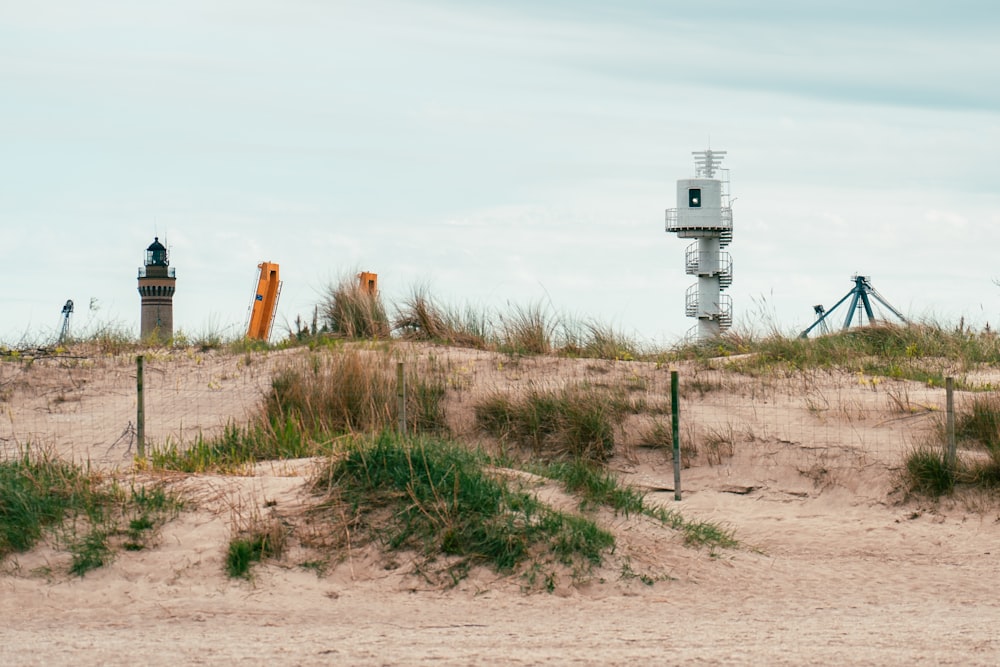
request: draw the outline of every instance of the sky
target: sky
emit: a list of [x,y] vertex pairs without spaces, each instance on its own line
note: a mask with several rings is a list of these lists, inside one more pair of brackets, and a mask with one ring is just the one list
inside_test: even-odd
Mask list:
[[362,270],[374,271],[389,309],[421,286],[444,305],[493,309],[539,304],[560,318],[593,319],[645,342],[670,345],[681,340],[697,323],[684,315],[686,240],[664,232],[664,209],[676,207],[676,180],[694,177],[693,151],[725,150],[733,204],[733,316],[736,330],[796,333],[813,322],[813,304],[831,306],[853,287],[852,275],[864,274],[887,300],[911,319],[1000,327],[1000,161],[993,153],[1000,144],[1000,5],[988,1],[871,2],[732,1],[450,0],[181,0],[169,3],[56,0],[0,2],[0,342],[41,341],[58,333],[66,299],[75,301],[74,333],[112,325],[138,334],[140,303],[135,275],[154,236],[166,244],[177,276],[173,327],[191,337],[243,332],[260,261],[277,262],[283,283],[274,336],[284,336],[298,315],[308,321],[327,287]]

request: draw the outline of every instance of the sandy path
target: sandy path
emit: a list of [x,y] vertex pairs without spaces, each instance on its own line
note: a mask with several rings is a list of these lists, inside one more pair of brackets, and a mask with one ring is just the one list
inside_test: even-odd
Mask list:
[[402,593],[391,595],[362,587],[331,597],[317,593],[315,581],[301,582],[288,577],[271,582],[283,590],[280,596],[235,590],[150,603],[138,587],[129,603],[88,591],[89,606],[67,609],[64,604],[80,604],[68,593],[48,594],[45,608],[21,614],[1,631],[0,659],[6,664],[210,664],[239,661],[255,664],[635,664],[637,660],[659,664],[995,664],[1000,655],[997,639],[998,606],[890,596],[878,600],[861,594],[862,585],[845,589],[833,599],[816,600],[814,595],[777,596],[775,587],[765,583],[731,600],[707,593],[695,584],[672,584],[667,589],[629,597],[594,599],[576,595],[570,599],[541,595],[524,598],[487,594],[477,597]]
[[[606,582],[528,595],[518,592],[518,582],[481,573],[455,591],[414,590],[421,582],[359,562],[322,577],[295,567],[272,565],[260,568],[253,583],[228,581],[221,574],[227,523],[207,513],[186,514],[165,528],[160,548],[120,556],[111,566],[78,579],[7,576],[0,581],[0,613],[6,620],[0,634],[0,661],[4,664],[212,664],[237,660],[254,664],[634,664],[640,660],[657,664],[932,664],[993,665],[1000,659],[1000,602],[992,592],[1000,570],[993,552],[1000,534],[996,521],[962,513],[851,505],[851,495],[833,493],[810,499],[773,500],[694,490],[683,504],[687,516],[726,512],[752,550],[725,551],[710,559],[704,552],[664,545],[662,559],[671,563],[674,580],[645,585],[603,570]],[[302,479],[285,478],[281,485],[289,494]],[[273,486],[259,492],[283,498]]]

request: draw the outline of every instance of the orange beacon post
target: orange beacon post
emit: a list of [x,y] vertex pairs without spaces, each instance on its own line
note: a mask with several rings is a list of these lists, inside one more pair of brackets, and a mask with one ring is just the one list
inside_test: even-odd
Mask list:
[[258,282],[253,300],[247,333],[248,338],[267,341],[270,336],[280,292],[279,265],[275,263],[263,262],[258,265],[259,273]]
[[361,291],[370,295],[374,296],[378,294],[377,281],[377,274],[371,272],[363,271],[358,274],[359,283],[359,287]]

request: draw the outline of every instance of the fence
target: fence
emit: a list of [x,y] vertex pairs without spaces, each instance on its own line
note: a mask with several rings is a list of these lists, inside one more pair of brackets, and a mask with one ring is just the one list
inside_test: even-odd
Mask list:
[[[28,446],[48,448],[68,458],[107,467],[127,462],[137,453],[137,364],[133,355],[81,357],[43,357],[0,364],[0,454],[13,455]],[[263,397],[281,353],[262,355],[221,355],[186,352],[144,355],[145,440],[152,443],[191,442],[201,433],[212,434],[231,422],[242,423]]]
[[[687,465],[733,475],[734,465],[752,460],[757,475],[778,474],[780,469],[793,470],[818,484],[860,480],[868,468],[898,468],[910,447],[939,437],[947,405],[944,387],[834,371],[752,374],[682,363],[679,372],[681,458]],[[47,357],[0,364],[0,454],[12,455],[28,444],[52,448],[63,456],[108,467],[128,462],[137,452],[137,366],[134,355],[80,357]],[[384,353],[415,359],[417,372],[445,385],[445,409],[456,437],[475,437],[474,405],[483,395],[581,385],[627,396],[633,408],[618,437],[625,468],[641,459],[654,465],[670,460],[670,370],[652,363],[514,356],[448,348],[395,348]],[[343,348],[314,353],[303,348],[278,352],[233,354],[180,351],[146,354],[144,364],[145,441],[154,445],[191,442],[200,435],[218,432],[228,423],[245,423],[268,391],[274,373],[296,354],[342,354]],[[970,395],[959,392],[956,410],[962,410]]]

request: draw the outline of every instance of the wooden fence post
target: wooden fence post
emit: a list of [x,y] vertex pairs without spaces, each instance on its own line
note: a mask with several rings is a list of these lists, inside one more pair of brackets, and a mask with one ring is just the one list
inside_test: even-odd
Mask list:
[[397,362],[397,402],[398,424],[398,431],[401,435],[405,435],[407,431],[406,420],[406,396],[405,383],[404,362]]
[[145,459],[145,426],[144,403],[143,372],[143,365],[144,359],[143,355],[136,356],[137,372],[137,403],[136,426],[137,450],[137,455],[139,459]]
[[947,437],[945,457],[945,462],[946,468],[953,473],[956,465],[957,449],[955,430],[954,394],[954,382],[953,377],[946,377],[946,433]]
[[674,479],[674,497],[676,501],[681,501],[681,461],[680,446],[679,423],[679,402],[678,371],[672,369],[671,374],[671,406],[672,428],[673,457]]

